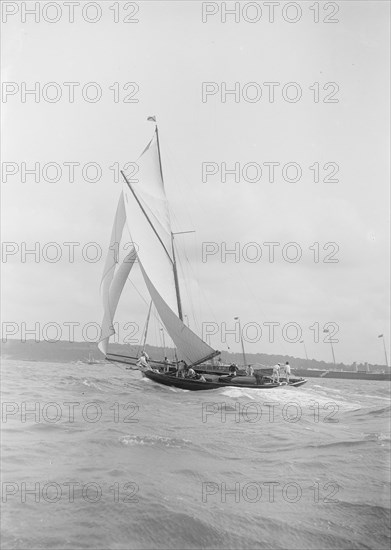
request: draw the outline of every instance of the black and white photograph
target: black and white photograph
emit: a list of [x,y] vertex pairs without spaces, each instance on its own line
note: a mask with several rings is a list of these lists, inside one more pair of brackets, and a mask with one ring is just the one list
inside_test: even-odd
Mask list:
[[205,1],[201,0],[107,0],[1,1],[1,550],[386,550],[391,545],[390,381],[390,0]]

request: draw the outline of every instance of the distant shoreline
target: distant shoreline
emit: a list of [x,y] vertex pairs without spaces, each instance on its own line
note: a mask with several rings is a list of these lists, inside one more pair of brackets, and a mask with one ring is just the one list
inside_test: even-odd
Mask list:
[[[96,343],[59,341],[53,342],[37,342],[33,340],[22,341],[9,339],[6,343],[2,343],[1,350],[1,358],[28,361],[75,362],[79,361],[87,363],[91,352],[94,361],[103,362],[105,358],[98,348]],[[358,373],[355,365],[338,364],[328,363],[311,359],[303,359],[285,355],[253,354],[246,353],[249,364],[261,363],[271,366],[278,362],[283,363],[289,361],[293,369],[300,369],[302,375],[319,377],[326,371],[336,372],[338,376],[346,371],[351,378],[357,377],[350,375],[361,374],[365,379],[369,379],[364,370],[364,365],[358,365]],[[111,344],[109,352],[136,356],[141,350],[141,346],[132,346],[121,344]],[[170,359],[174,359],[174,350],[170,348],[163,349],[159,347],[147,346],[146,350],[150,356],[163,361],[165,353]],[[228,363],[234,362],[241,365],[243,356],[239,353],[229,353],[223,351],[221,355],[223,362]],[[387,377],[391,373],[390,369],[383,365],[368,365],[368,372],[372,374],[383,374]],[[308,370],[316,372],[311,374]],[[323,376],[331,377],[324,374]]]

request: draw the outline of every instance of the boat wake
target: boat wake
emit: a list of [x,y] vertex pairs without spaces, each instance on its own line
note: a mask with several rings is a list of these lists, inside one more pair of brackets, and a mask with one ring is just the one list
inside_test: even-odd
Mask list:
[[146,435],[142,436],[136,435],[123,436],[119,441],[122,445],[132,445],[165,447],[182,448],[188,447],[191,442],[190,440],[178,438],[172,438],[152,435],[150,436]]

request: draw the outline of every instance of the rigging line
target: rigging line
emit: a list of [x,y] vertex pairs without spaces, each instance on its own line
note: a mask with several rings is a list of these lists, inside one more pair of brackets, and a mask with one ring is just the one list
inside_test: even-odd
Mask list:
[[[181,299],[180,292],[175,254],[174,245],[174,235],[171,228],[171,223],[170,225],[171,239],[172,257],[173,271],[175,287],[177,301],[178,315],[180,320],[183,320]],[[157,147],[159,162],[160,172],[162,184],[164,190],[164,180],[162,163],[160,147],[158,126],[155,118],[155,127]]]
[[[127,281],[128,282],[130,283],[139,295],[143,301],[146,305],[149,305],[149,303],[139,291],[136,286],[131,279],[128,278]],[[153,317],[155,317],[161,326],[162,327],[164,327],[160,319],[153,309],[152,312]]]
[[[178,191],[181,198],[183,212],[186,211],[186,220],[190,219],[191,224],[194,228],[194,224],[191,210],[187,208],[188,204],[188,190],[191,186],[192,182],[187,175],[183,176],[183,170],[178,170],[179,160],[175,162],[172,160],[179,157],[174,155],[169,143],[167,141],[165,145],[166,152],[165,157],[169,165],[172,172],[171,179],[175,184],[176,194],[178,197]],[[196,202],[199,208],[202,211],[204,207],[198,197],[197,193],[193,193],[191,199],[192,203]]]
[[[190,261],[186,251],[186,247],[184,245],[183,250],[183,255],[185,256],[186,264],[187,268],[188,266],[188,272],[190,271],[191,276],[190,281],[190,285],[193,280],[193,278],[198,285],[197,278],[197,276],[193,269],[192,264]],[[196,320],[195,315],[195,306],[194,301],[192,295],[192,291],[191,293],[188,289],[189,295],[189,300],[191,304],[192,310],[192,314],[196,327],[198,324],[198,320]],[[183,272],[185,272],[183,264],[181,267],[182,267]]]
[[[195,313],[195,306],[194,302],[190,288],[188,284],[188,280],[191,274],[195,279],[196,276],[193,270],[190,262],[186,252],[186,246],[182,245],[178,245],[178,241],[176,239],[175,243],[178,254],[177,261],[179,263],[181,270],[182,280],[184,283],[186,291],[186,297],[190,305],[190,312],[197,330],[199,330],[198,323]],[[183,262],[181,260],[181,254],[185,255],[187,261],[187,265],[189,265],[191,273],[189,271],[185,271]],[[180,227],[177,217],[173,214],[173,218],[177,226]],[[175,234],[188,233],[188,231],[184,231],[182,232],[175,232]]]
[[177,260],[180,266],[182,275],[183,275],[183,284],[185,288],[186,292],[186,296],[188,301],[189,304],[190,302],[190,308],[193,320],[197,331],[200,332],[199,329],[198,323],[195,317],[195,305],[192,296],[191,288],[189,282],[190,277],[186,275],[185,268],[184,270],[184,265],[180,257],[179,255]]
[[[156,311],[155,306],[153,306],[151,310],[150,316],[154,318],[154,320],[158,323],[159,327],[159,332],[161,327],[165,331],[165,327],[162,322]],[[135,284],[128,278],[127,280],[133,287],[139,295],[143,301],[144,303],[148,305],[147,301],[139,291]],[[140,343],[136,345],[137,344],[132,345],[131,347],[137,348],[137,356],[141,346],[141,341]],[[153,326],[153,327],[155,331],[155,341],[157,341],[156,338],[156,325]],[[140,341],[141,340],[144,333],[144,328],[142,334]],[[144,326],[145,328],[147,324],[147,320]],[[149,302],[149,306],[150,304],[152,302]]]
[[[141,197],[139,199],[140,202],[143,206],[146,211],[148,210],[149,212],[150,217],[154,219],[155,223],[160,226],[163,232],[164,231],[167,236],[171,236],[171,232],[167,231],[156,214],[148,207],[148,203]],[[154,199],[157,198],[152,195],[147,193],[143,190],[144,195],[146,195]],[[168,219],[170,227],[171,227],[170,211],[169,214],[169,219]],[[163,202],[167,203],[167,199],[164,199]],[[169,206],[168,209],[169,211]]]
[[148,324],[149,323],[149,319],[152,303],[151,301],[150,306],[150,307],[148,311],[148,315],[144,324],[143,330],[140,339],[140,341],[137,347],[137,358],[139,355],[140,350],[142,343],[142,341],[145,340],[144,345],[145,348],[146,337]]
[[[190,291],[188,291],[189,299],[190,302],[193,306],[192,317],[198,333],[201,334],[201,339],[202,337],[202,320],[201,323],[201,330],[200,328],[198,320],[195,315],[195,311],[194,304],[193,300],[192,300]],[[196,277],[194,279],[200,292],[201,290],[202,294],[203,292],[202,288],[198,281]],[[208,302],[207,302],[210,310],[216,322],[216,318],[217,319],[215,314],[212,308]],[[193,272],[192,268],[191,263],[188,259],[186,254],[185,253],[186,258],[188,261],[188,265],[190,266],[190,270]],[[226,341],[224,344],[227,349],[227,351],[230,351],[230,347]],[[223,343],[223,342],[220,342],[220,344],[219,349]],[[187,283],[186,284],[186,290],[188,290]],[[211,343],[209,341],[209,345],[213,347]],[[183,272],[183,268],[181,263],[182,270]],[[206,299],[206,295],[204,295],[205,297],[205,301]]]
[[[151,316],[156,320],[160,327],[166,330],[166,329],[160,318],[157,313],[155,307],[153,307],[151,311]],[[132,280],[128,278],[127,281],[131,284],[145,304],[147,305],[151,302],[148,302],[140,292]],[[140,347],[140,344],[138,344],[138,347]],[[171,338],[169,336],[170,340],[171,342]]]
[[[216,314],[211,305],[211,301],[208,297],[199,281],[199,278],[195,272],[192,264],[188,258],[186,253],[184,253],[188,262],[189,267],[191,272],[193,276],[193,279],[197,287],[199,294],[202,295],[203,300],[205,303],[212,316],[214,321],[217,322],[217,318]],[[193,311],[193,319],[199,331],[199,323],[195,315],[195,311]],[[226,343],[227,349],[229,349],[228,345]]]
[[[200,277],[199,274],[199,270],[195,271],[190,261],[189,263],[190,269],[197,286],[199,296],[205,303],[215,321],[217,322],[216,314],[210,306],[210,301],[199,282]],[[171,161],[173,156],[169,143],[166,143],[166,157],[172,172],[172,178],[176,183],[179,190],[183,189],[183,185],[181,186],[178,185],[179,179],[179,172],[176,164]],[[193,227],[195,226],[192,217],[190,209],[187,208],[187,199],[183,201],[182,209],[185,209],[187,214],[185,219],[190,219],[191,225]],[[195,201],[201,210],[203,206],[197,194],[192,196],[192,201]],[[179,227],[182,225],[174,212],[171,212],[171,216],[175,224]],[[194,323],[199,331],[199,323],[196,317],[195,307],[193,308],[192,315]],[[181,183],[184,179],[188,182],[188,178],[181,177]],[[183,199],[183,194],[181,194],[181,195]]]
[[128,282],[132,285],[145,304],[149,305],[148,304],[148,302],[140,292],[136,286],[131,279],[128,278],[127,281]]
[[149,148],[155,136],[156,130],[155,130],[154,134],[142,152],[136,160],[135,162],[137,162],[144,154]]
[[[160,172],[163,185],[163,189],[165,190],[164,180],[162,170],[160,154],[160,147],[158,137],[158,132],[157,123],[154,124],[156,124],[154,134],[143,151],[136,160],[135,162],[137,162],[144,154],[149,148],[155,136],[156,136],[157,143],[159,156],[159,160]],[[151,213],[157,222],[161,225],[161,224],[157,216],[151,211]],[[147,190],[143,192],[145,192],[148,194]],[[167,202],[167,199],[164,200]],[[142,201],[142,199],[139,200]]]
[[[126,280],[126,282],[130,283],[136,291],[137,293],[145,304],[149,306],[149,304],[150,302],[143,296],[134,283],[128,276]],[[155,308],[153,308],[152,313],[153,315],[158,321],[162,327],[164,326],[161,321],[160,319],[155,312]],[[127,227],[128,232],[131,239],[129,228]],[[137,261],[139,261],[138,258],[137,259]],[[135,262],[136,264],[137,266],[137,262]],[[136,255],[137,256],[137,252]]]

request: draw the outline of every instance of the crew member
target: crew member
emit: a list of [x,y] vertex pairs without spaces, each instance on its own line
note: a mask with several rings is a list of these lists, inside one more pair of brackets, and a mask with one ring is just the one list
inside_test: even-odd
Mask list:
[[249,376],[253,376],[254,374],[254,368],[250,365],[246,367],[246,374]]
[[239,370],[237,365],[234,363],[232,363],[229,367],[229,372],[232,377],[235,377],[237,373],[238,369]]
[[142,353],[136,364],[141,370],[150,370],[151,368],[148,362],[149,358],[146,352],[142,352]]
[[163,362],[163,372],[169,372],[169,361],[166,355]]
[[275,382],[279,383],[280,369],[281,366],[280,363],[277,363],[273,368],[273,382]]
[[194,369],[191,367],[190,366],[187,370],[187,377],[190,378],[194,378],[196,377],[196,373]]
[[285,365],[285,368],[286,380],[289,385],[291,370],[291,368],[289,362],[287,361]]
[[176,376],[178,377],[182,377],[183,378],[187,369],[187,365],[185,361],[183,360],[181,360],[178,364]]

